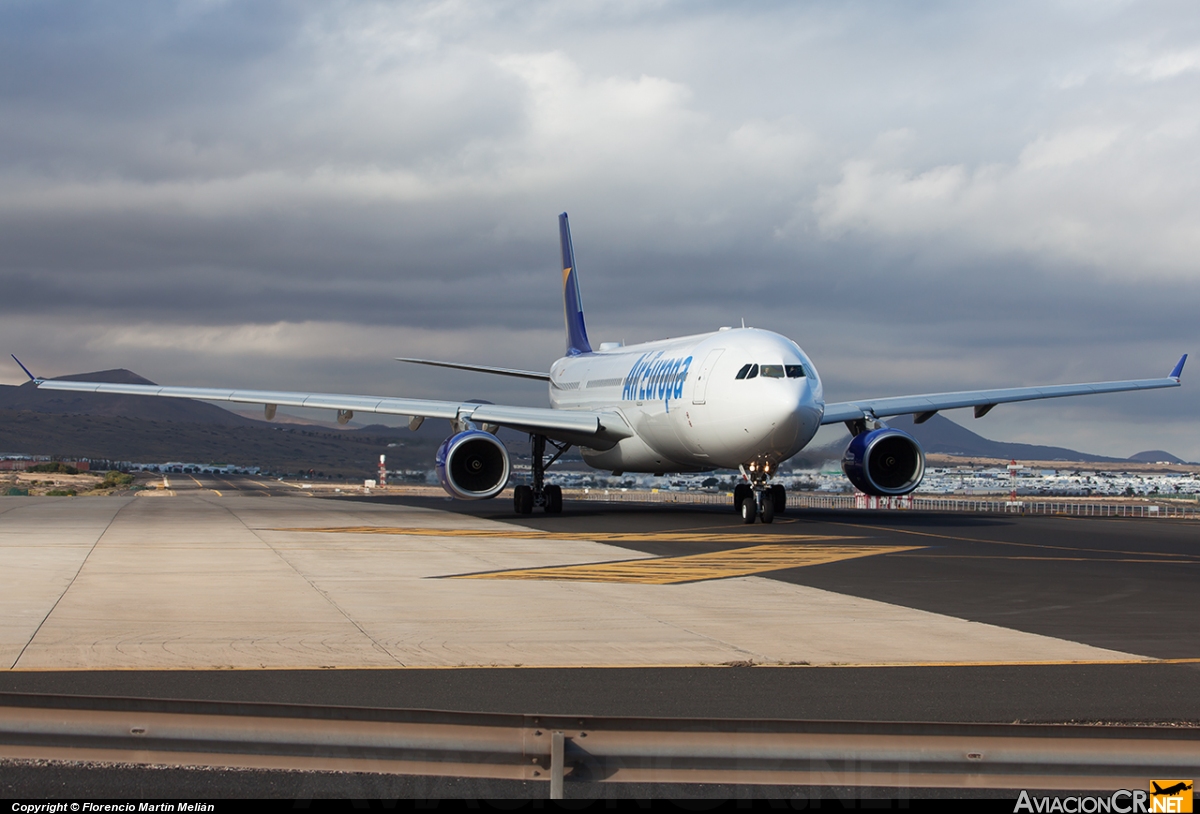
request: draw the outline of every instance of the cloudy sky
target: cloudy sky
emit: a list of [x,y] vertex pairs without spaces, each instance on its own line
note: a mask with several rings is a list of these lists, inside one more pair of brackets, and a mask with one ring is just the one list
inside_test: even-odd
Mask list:
[[[790,335],[812,355],[831,398],[1165,375],[1182,352],[1200,352],[1200,19],[1193,2],[831,3],[578,2],[414,3],[30,2],[0,4],[0,341],[43,376],[125,366],[160,383],[267,387],[546,403],[537,384],[403,366],[389,359],[400,354],[545,369],[563,349],[555,215],[569,210],[592,339],[631,342],[745,323]],[[978,423],[960,411],[949,416],[994,439],[1057,444],[1117,456],[1157,447],[1200,461],[1200,358],[1181,390],[998,408]],[[14,366],[0,380],[22,380]]]

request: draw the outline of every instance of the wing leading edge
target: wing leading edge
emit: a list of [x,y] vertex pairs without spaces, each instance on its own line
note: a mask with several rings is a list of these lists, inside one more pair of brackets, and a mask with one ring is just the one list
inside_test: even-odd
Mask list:
[[976,417],[981,417],[997,404],[1084,395],[1178,387],[1187,354],[1185,354],[1166,378],[984,390],[929,394],[828,403],[821,424],[863,420],[871,417],[880,418],[913,413],[919,424],[941,410],[969,407],[974,407]]
[[498,425],[521,431],[541,433],[555,439],[577,443],[585,438],[590,446],[598,442],[614,442],[632,435],[632,431],[616,413],[566,410],[446,401],[343,394],[308,393],[303,392],[162,386],[34,379],[40,389],[130,395],[137,395],[324,409],[342,411],[459,420]]

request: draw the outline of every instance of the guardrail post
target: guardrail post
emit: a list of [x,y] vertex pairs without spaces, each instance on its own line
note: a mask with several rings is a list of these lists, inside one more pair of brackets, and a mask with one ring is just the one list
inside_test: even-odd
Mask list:
[[550,800],[563,799],[564,765],[564,732],[555,730],[551,735]]

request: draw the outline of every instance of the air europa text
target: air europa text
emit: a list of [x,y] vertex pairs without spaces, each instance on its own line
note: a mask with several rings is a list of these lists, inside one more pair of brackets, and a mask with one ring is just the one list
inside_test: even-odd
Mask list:
[[635,401],[681,398],[683,394],[683,388],[693,357],[679,358],[663,358],[664,351],[643,354],[633,366],[624,381],[622,399]]

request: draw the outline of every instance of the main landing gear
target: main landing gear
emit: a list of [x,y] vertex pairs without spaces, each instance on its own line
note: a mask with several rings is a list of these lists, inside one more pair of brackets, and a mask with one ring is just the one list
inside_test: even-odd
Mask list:
[[[542,507],[547,514],[561,514],[563,502],[561,487],[554,484],[544,484],[545,470],[553,463],[569,448],[569,444],[556,442],[541,435],[531,435],[532,450],[531,465],[533,481],[532,485],[518,485],[513,489],[514,507],[516,513],[526,515],[531,514],[535,506]],[[556,450],[549,460],[545,460],[547,442]]]
[[735,486],[733,501],[735,511],[739,512],[744,523],[752,524],[758,516],[763,523],[772,523],[776,515],[783,515],[786,510],[786,490],[781,484],[767,485],[765,476],[754,477],[750,484],[740,483]]

